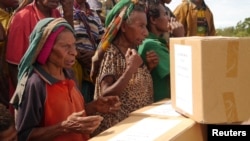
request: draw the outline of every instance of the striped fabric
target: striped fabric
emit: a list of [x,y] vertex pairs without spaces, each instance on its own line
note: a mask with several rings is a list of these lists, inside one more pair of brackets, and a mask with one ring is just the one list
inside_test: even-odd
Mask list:
[[[84,12],[74,7],[74,27],[76,34],[77,41],[77,45],[78,49],[82,49],[80,48],[91,50],[96,50],[96,47],[99,42],[101,39],[104,32],[104,28],[102,25],[102,23],[97,13],[93,12],[92,13],[88,15]],[[89,36],[87,32],[87,28],[84,24],[79,16],[81,14],[77,14],[80,12],[85,15],[87,22],[90,28],[89,31],[90,31],[96,45],[94,47],[92,44]]]

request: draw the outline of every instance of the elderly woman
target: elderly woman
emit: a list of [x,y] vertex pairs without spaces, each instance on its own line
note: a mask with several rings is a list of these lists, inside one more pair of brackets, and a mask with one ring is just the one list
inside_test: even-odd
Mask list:
[[29,45],[29,37],[37,22],[44,18],[48,17],[52,17],[56,18],[61,16],[59,12],[56,8],[61,4],[63,8],[64,13],[63,17],[72,25],[73,25],[73,4],[72,0],[22,0],[19,2],[21,2],[15,13],[12,17],[11,21],[9,25],[7,41],[6,46],[6,56],[5,58],[8,64],[10,79],[10,88],[9,93],[10,97],[12,96],[17,85],[18,64],[19,64],[21,59],[23,56]]
[[74,36],[72,27],[62,18],[46,18],[38,22],[30,36],[30,44],[28,49],[24,55],[19,66],[18,81],[18,85],[14,95],[11,100],[11,103],[15,105],[16,110],[16,125],[18,133],[18,139],[22,141],[27,140],[43,141],[47,140],[62,141],[66,140],[83,141],[89,139],[89,134],[95,130],[99,125],[103,118],[100,116],[90,116],[97,112],[113,112],[119,109],[120,105],[119,98],[114,96],[106,97],[105,98],[101,97],[95,101],[84,105],[84,99],[76,85],[71,68],[75,62],[75,58],[77,54],[75,43],[76,41]]
[[[145,4],[140,1],[122,0],[117,3],[106,18],[107,31],[104,36],[95,55],[92,59],[92,77],[95,82],[96,80],[95,98],[112,95],[115,96],[119,96],[121,101],[121,109],[113,114],[101,114],[104,118],[100,126],[93,135],[95,135],[128,117],[129,113],[140,108],[150,104],[153,102],[153,90],[152,79],[150,75],[149,68],[144,64],[142,59],[137,52],[138,47],[148,34],[147,27],[146,29],[147,22],[144,5]],[[99,72],[95,80],[95,71],[99,69]],[[151,57],[157,60],[157,56]],[[101,63],[97,62],[101,60]]]

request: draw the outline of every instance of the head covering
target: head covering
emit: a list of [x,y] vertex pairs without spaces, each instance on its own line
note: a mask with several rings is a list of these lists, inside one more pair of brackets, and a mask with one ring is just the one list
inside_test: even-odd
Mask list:
[[22,59],[18,67],[19,70],[18,75],[18,84],[15,92],[10,102],[12,104],[17,108],[17,106],[21,104],[22,100],[22,96],[24,91],[27,80],[30,73],[33,69],[33,64],[36,62],[37,58],[44,46],[47,42],[48,37],[55,32],[57,32],[59,27],[64,27],[70,30],[74,33],[73,29],[64,18],[46,18],[41,20],[36,24],[36,25],[30,36],[29,42],[29,46]]
[[106,17],[105,23],[106,31],[104,34],[94,55],[92,58],[92,65],[91,69],[90,78],[94,83],[98,72],[101,61],[105,52],[113,40],[120,28],[121,24],[123,20],[128,18],[129,14],[130,15],[134,8],[134,5],[139,1],[137,0],[120,0],[111,10]]
[[60,26],[56,31],[51,33],[47,39],[37,58],[37,62],[43,65],[45,64],[49,56],[54,45],[55,41],[57,37],[65,28],[64,26]]

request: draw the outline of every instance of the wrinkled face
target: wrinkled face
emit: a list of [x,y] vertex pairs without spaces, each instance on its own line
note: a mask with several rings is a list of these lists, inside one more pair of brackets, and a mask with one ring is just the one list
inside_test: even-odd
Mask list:
[[40,4],[41,3],[44,7],[47,7],[51,9],[54,9],[58,7],[59,5],[60,0],[38,0]]
[[10,128],[0,133],[0,137],[1,141],[17,141],[17,132],[13,124],[12,126],[8,127]]
[[133,46],[137,46],[141,44],[144,39],[145,39],[148,34],[148,31],[146,27],[147,23],[147,21],[146,14],[143,12],[133,11],[135,12],[132,12],[128,19],[124,22],[121,28],[122,31],[125,37],[129,43]]
[[18,7],[19,3],[19,0],[0,0],[0,3],[4,5],[5,8],[9,8],[13,7],[14,8]]
[[50,55],[47,61],[47,62],[52,64],[56,66],[56,67],[63,68],[72,68],[75,62],[75,58],[77,54],[75,43],[76,41],[74,36],[72,32],[67,29],[66,29],[60,33],[57,38],[55,42],[54,47],[53,47]]
[[160,17],[156,18],[154,22],[156,26],[157,31],[164,33],[164,32],[168,32],[168,26],[167,26],[169,23],[170,18],[167,14],[166,10],[162,4],[159,5]]

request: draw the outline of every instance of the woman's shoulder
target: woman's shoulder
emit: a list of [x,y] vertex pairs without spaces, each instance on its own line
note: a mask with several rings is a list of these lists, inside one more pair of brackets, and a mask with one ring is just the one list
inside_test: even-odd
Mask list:
[[44,84],[44,82],[40,76],[38,75],[40,74],[38,74],[33,71],[29,76],[28,81],[27,79],[27,84],[29,84],[29,83],[33,85],[35,85],[40,84],[40,86],[43,82]]

